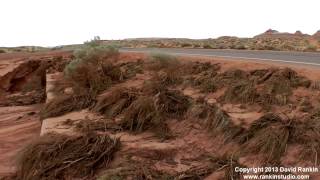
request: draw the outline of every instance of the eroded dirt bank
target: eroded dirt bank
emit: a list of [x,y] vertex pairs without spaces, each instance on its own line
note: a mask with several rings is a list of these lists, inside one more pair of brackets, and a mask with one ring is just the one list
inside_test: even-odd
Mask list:
[[70,58],[71,52],[50,52],[48,53],[19,53],[1,54],[0,57],[0,163],[0,177],[11,174],[15,172],[16,162],[18,156],[21,149],[27,144],[39,137],[40,133],[41,123],[39,116],[39,112],[46,97],[45,91],[46,83],[46,73],[54,71],[62,71],[65,65],[64,61]]

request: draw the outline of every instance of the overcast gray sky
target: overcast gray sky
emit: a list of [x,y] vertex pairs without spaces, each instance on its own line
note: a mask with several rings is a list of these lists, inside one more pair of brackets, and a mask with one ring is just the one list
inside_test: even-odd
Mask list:
[[319,12],[320,0],[2,0],[0,6],[0,46],[10,46],[31,45],[52,46],[66,44],[79,43],[92,38],[97,35],[104,39],[116,39],[142,37],[212,38],[218,37],[224,35],[246,37],[250,37],[263,32],[269,28],[275,29],[284,32],[292,32],[299,30],[305,33],[313,34],[320,29],[320,16]]

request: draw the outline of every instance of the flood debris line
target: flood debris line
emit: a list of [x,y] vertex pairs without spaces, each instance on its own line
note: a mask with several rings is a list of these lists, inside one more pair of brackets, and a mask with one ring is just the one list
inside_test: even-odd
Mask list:
[[91,177],[98,168],[106,168],[113,158],[115,152],[119,149],[120,145],[119,139],[112,139],[107,135],[87,134],[77,137],[72,137],[56,134],[48,134],[39,138],[39,139],[32,143],[23,150],[19,161],[20,161],[17,173],[17,179],[33,180],[40,179],[58,179],[79,178]]

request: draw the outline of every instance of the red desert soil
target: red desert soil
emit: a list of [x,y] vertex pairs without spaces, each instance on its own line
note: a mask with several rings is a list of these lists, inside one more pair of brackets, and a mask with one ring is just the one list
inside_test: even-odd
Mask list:
[[[31,105],[27,106],[16,106],[0,107],[0,173],[0,177],[10,174],[15,172],[15,161],[20,150],[23,147],[35,138],[39,137],[41,124],[38,114],[41,107],[41,105]],[[40,60],[60,56],[69,56],[72,54],[70,52],[60,51],[51,51],[53,52],[29,53],[8,53],[0,54],[0,78],[7,74],[11,72],[22,63],[31,60]],[[0,91],[0,105],[4,94],[1,94],[1,88]]]
[[14,106],[10,107],[0,107],[0,168],[0,176],[15,172],[14,171],[14,163],[16,158],[19,151],[23,146],[31,141],[35,138],[39,136],[40,132],[40,128],[41,124],[38,116],[39,106]]
[[[132,154],[138,158],[143,158],[143,155],[148,156],[148,150],[154,151],[163,149],[171,151],[173,158],[157,162],[154,166],[159,170],[174,171],[178,172],[186,170],[193,165],[183,163],[188,158],[196,167],[200,162],[190,160],[198,156],[206,153],[222,155],[226,152],[230,154],[238,148],[232,143],[225,145],[221,142],[222,137],[218,136],[213,137],[207,133],[196,123],[192,121],[181,121],[173,119],[168,123],[170,128],[175,130],[174,135],[178,138],[161,142],[148,133],[144,133],[134,136],[125,132],[115,135],[120,137],[123,144],[120,154]],[[20,149],[34,138],[40,136],[40,127],[41,123],[38,115],[41,104],[27,106],[20,106],[0,107],[0,176],[13,173],[15,169],[14,162]],[[246,71],[276,67],[289,67],[311,80],[320,80],[320,70],[312,67],[262,62],[244,61],[240,61],[234,60],[198,57],[180,57],[179,59],[183,61],[194,61],[215,63],[219,63],[223,71],[237,68]],[[0,55],[0,77],[10,72],[20,64],[29,59],[45,59],[52,56],[68,56],[71,52],[58,52],[25,54],[20,53]],[[236,125],[242,124],[246,128],[250,126],[254,120],[258,119],[263,115],[258,108],[249,106],[244,110],[238,105],[225,104],[222,109],[228,113]],[[125,82],[116,85],[100,96],[104,96],[110,91],[115,88],[124,87],[138,87],[142,85],[144,81],[150,78],[148,72],[143,72]],[[123,62],[142,60],[146,57],[144,54],[134,53],[121,53],[120,58]],[[302,89],[296,89],[294,92],[294,98],[312,97],[311,102],[316,105],[318,96]],[[295,148],[290,147],[286,156],[282,158],[285,164],[291,165],[296,163],[292,157],[297,153]],[[184,94],[193,98],[196,98],[203,95],[195,89],[191,88],[183,89]],[[206,94],[205,98],[208,103],[215,103],[218,96],[224,93],[221,90],[216,93]],[[220,172],[215,172],[206,179],[214,179],[222,176]],[[72,115],[82,113],[73,112],[68,115],[57,118],[63,119]],[[256,165],[254,160],[249,164],[244,165]],[[113,161],[111,165],[116,167],[117,162]],[[244,158],[253,159],[257,157],[249,156]],[[75,116],[76,121],[79,116]],[[140,153],[145,151],[146,153]]]

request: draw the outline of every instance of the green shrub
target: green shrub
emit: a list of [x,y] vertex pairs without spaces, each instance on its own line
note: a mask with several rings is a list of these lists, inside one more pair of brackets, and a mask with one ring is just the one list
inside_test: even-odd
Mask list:
[[119,53],[118,49],[112,46],[100,45],[99,46],[93,45],[87,45],[83,48],[75,51],[74,54],[75,59],[83,60],[84,63],[98,63],[102,61],[103,60],[110,58],[115,57],[119,55]]
[[74,87],[79,88],[84,88],[88,90],[92,93],[96,93],[105,89],[110,86],[113,81],[119,81],[123,79],[123,75],[120,69],[120,67],[115,65],[113,61],[116,61],[119,54],[118,49],[110,46],[98,45],[94,42],[90,43],[85,43],[84,47],[74,52],[75,59],[73,60],[65,67],[64,72],[65,77],[73,83]]

